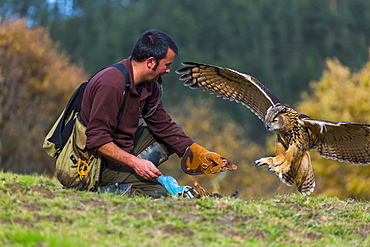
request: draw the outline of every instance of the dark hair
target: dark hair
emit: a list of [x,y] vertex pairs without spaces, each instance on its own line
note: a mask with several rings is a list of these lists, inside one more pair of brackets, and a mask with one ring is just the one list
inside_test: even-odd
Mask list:
[[154,29],[150,30],[144,32],[139,38],[134,47],[131,55],[133,60],[140,62],[145,60],[150,57],[155,57],[157,64],[161,59],[165,58],[169,47],[171,49],[178,55],[178,49],[175,43],[169,35],[159,30]]

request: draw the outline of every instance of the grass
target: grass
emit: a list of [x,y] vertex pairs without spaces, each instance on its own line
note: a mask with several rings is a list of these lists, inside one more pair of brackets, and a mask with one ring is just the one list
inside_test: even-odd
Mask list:
[[31,176],[0,172],[0,246],[109,246],[262,246],[370,246],[370,214],[368,201],[342,200],[329,197],[308,197],[295,194],[277,196],[273,198],[261,199],[208,198],[196,199],[173,198],[153,199],[142,197],[130,197],[69,190],[63,190],[57,180],[39,175]]

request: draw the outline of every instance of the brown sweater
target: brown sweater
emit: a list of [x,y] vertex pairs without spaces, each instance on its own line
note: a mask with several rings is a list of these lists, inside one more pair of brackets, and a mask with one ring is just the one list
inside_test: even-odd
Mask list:
[[[132,152],[134,145],[133,136],[138,127],[140,116],[146,114],[152,107],[156,105],[157,101],[160,96],[160,89],[156,83],[144,82],[140,95],[136,90],[133,80],[133,73],[131,63],[131,56],[119,62],[127,67],[129,74],[131,86],[127,96],[124,110],[120,121],[117,125],[117,117],[124,98],[125,85],[123,76],[118,69],[111,67],[106,68],[95,75],[90,81],[84,93],[81,108],[80,116],[82,121],[87,127],[86,131],[87,137],[87,148],[95,150],[106,143],[113,142],[125,151]],[[169,115],[165,110],[161,100],[160,103],[154,114],[147,118],[145,118],[145,122],[155,135],[172,148],[178,156],[182,156],[188,146],[192,144],[193,140],[189,137],[174,123]]]

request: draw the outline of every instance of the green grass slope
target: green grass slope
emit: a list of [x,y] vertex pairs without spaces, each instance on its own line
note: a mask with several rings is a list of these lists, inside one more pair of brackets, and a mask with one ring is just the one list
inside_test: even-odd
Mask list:
[[301,246],[370,246],[370,214],[368,201],[341,200],[327,197],[307,197],[299,195],[285,195],[267,199],[250,200],[246,199],[216,198],[188,199],[180,198],[150,199],[142,197],[129,197],[68,190],[63,190],[57,180],[37,175],[31,176],[0,172],[0,246],[149,246]]

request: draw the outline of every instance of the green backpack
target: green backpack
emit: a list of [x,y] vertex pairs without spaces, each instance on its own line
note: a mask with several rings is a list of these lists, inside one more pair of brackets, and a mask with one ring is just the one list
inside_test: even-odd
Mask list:
[[[96,186],[100,177],[102,157],[98,154],[90,150],[86,150],[86,128],[79,118],[79,112],[81,108],[82,98],[86,87],[92,76],[89,80],[81,84],[76,90],[71,97],[65,108],[45,138],[43,148],[48,155],[56,159],[56,176],[65,189],[71,188],[79,190],[85,190],[92,191]],[[125,91],[129,91],[130,87],[130,83],[127,69],[121,62],[108,66],[118,68],[123,75],[125,80]],[[117,118],[117,122],[120,121],[127,96],[125,92],[124,99]]]

